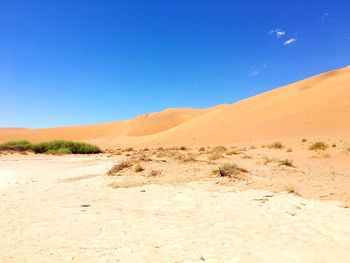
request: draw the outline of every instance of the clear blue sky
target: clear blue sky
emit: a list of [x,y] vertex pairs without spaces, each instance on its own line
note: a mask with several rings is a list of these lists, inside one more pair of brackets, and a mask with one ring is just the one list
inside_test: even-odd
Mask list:
[[44,0],[40,1],[24,0],[0,0],[0,127],[44,127],[98,123],[127,119],[143,113],[158,111],[170,107],[207,107],[223,103],[230,103],[315,74],[345,66],[350,64],[350,1],[346,0],[241,1],[203,0],[146,0],[107,1],[103,0]]

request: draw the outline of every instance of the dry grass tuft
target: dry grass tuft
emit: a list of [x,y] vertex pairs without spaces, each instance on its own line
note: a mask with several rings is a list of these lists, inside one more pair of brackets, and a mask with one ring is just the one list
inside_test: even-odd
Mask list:
[[213,173],[221,177],[228,177],[232,178],[241,179],[243,178],[242,174],[245,173],[249,172],[248,171],[242,168],[237,166],[236,164],[231,164],[227,163],[222,165],[213,171]]
[[149,174],[149,176],[153,176],[152,177],[156,176],[161,175],[161,171],[160,170],[156,170],[152,169]]
[[201,147],[197,150],[200,152],[205,152],[205,147]]
[[292,167],[296,167],[293,165],[293,161],[288,159],[283,160],[279,161],[279,165],[282,165]]
[[144,171],[144,168],[139,164],[138,164],[134,167],[134,171],[136,172],[140,172]]
[[319,141],[314,143],[309,147],[309,150],[325,150],[329,147],[328,146],[326,143]]
[[227,152],[226,151],[226,155],[236,155],[240,154],[240,152],[236,150],[232,150]]
[[269,148],[278,149],[282,149],[283,147],[282,143],[278,142],[275,142],[273,143],[268,146]]
[[196,160],[196,156],[194,153],[190,153],[182,154],[184,153],[179,153],[177,154],[176,154],[174,158],[179,161],[183,163],[194,162],[198,160]]
[[209,155],[208,158],[209,161],[213,161],[218,160],[223,158],[223,155],[219,153],[213,153]]
[[120,163],[115,165],[109,170],[107,174],[110,176],[112,176],[116,174],[116,173],[121,171],[132,166],[132,162],[130,160],[126,160],[121,162]]
[[289,193],[291,193],[297,196],[301,196],[300,192],[298,187],[292,184],[289,184],[284,187],[286,192]]
[[216,146],[209,151],[212,153],[225,153],[227,150],[227,148],[223,146]]
[[306,142],[307,140],[308,139],[304,138],[303,137],[302,142]]
[[290,148],[286,151],[288,152],[292,152],[294,151]]

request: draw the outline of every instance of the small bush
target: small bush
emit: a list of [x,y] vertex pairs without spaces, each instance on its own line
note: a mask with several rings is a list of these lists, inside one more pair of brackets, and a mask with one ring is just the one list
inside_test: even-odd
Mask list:
[[217,160],[223,158],[223,155],[219,153],[211,153],[213,154],[209,155],[208,159],[211,161]]
[[214,173],[221,177],[231,177],[239,179],[243,178],[240,175],[243,173],[247,173],[247,170],[243,169],[244,168],[239,167],[235,164],[224,164],[217,169],[213,171]]
[[115,175],[115,173],[116,173],[132,166],[132,165],[131,161],[127,160],[121,162],[120,163],[115,165],[108,171],[108,175]]
[[288,152],[292,152],[294,151],[290,148],[286,151]]
[[31,150],[32,144],[29,142],[25,140],[20,140],[18,141],[11,141],[1,144],[0,145],[0,150],[7,151],[16,151],[21,152],[29,150]]
[[332,148],[333,146],[335,149],[336,145],[337,144],[332,144]]
[[212,153],[223,153],[227,151],[227,148],[223,146],[216,146],[209,151]]
[[279,161],[279,165],[283,165],[291,167],[294,167],[292,160],[286,159],[285,160]]
[[306,142],[307,140],[308,139],[304,138],[303,137],[302,142]]
[[197,150],[200,152],[204,152],[205,151],[205,147],[201,147]]
[[289,184],[285,186],[285,189],[287,193],[291,193],[297,196],[301,196],[300,192],[298,187],[292,184]]
[[98,146],[80,142],[66,141],[61,140],[57,140],[55,141],[45,142],[31,145],[31,150],[36,153],[58,152],[65,153],[63,152],[68,152],[74,154],[93,154],[100,153],[102,152],[100,148]]
[[139,164],[137,164],[134,169],[135,172],[140,172],[144,171],[144,168]]
[[161,174],[161,171],[157,170],[151,170],[149,174],[149,176],[157,176]]
[[188,149],[187,147],[183,146],[182,145],[179,149],[184,151]]
[[60,148],[56,150],[50,150],[45,153],[55,155],[60,155],[71,154],[71,153],[70,149],[66,148]]
[[328,145],[323,142],[319,141],[314,143],[309,147],[309,150],[326,150],[328,147]]
[[278,142],[274,142],[274,143],[269,145],[268,147],[271,148],[275,149],[279,149],[283,148],[283,147],[282,143]]
[[175,154],[175,159],[181,162],[187,163],[188,162],[194,162],[196,161],[196,157],[193,153],[189,153],[185,154],[180,153],[176,155]]

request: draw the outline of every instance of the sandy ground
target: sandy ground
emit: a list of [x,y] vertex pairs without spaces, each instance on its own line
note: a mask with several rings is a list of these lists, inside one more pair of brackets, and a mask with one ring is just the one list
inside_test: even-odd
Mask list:
[[[7,155],[0,157],[0,179],[1,211],[0,224],[1,238],[0,262],[267,262],[348,262],[350,255],[350,209],[342,207],[344,202],[314,200],[296,196],[292,194],[248,189],[249,184],[257,187],[262,178],[266,179],[267,175],[255,179],[261,169],[254,158],[240,158],[240,166],[255,162],[255,166],[249,166],[251,177],[241,185],[220,183],[216,178],[202,179],[175,183],[164,180],[165,183],[155,183],[151,180],[140,186],[118,184],[130,176],[106,176],[106,172],[116,163],[127,157],[101,155],[86,157],[79,156]],[[194,166],[177,164],[183,171],[200,168]],[[341,162],[343,157],[335,159],[327,158],[326,162]],[[298,159],[298,169],[309,171]],[[348,172],[344,164],[335,172]],[[255,156],[260,152],[252,149],[249,154]],[[276,169],[266,165],[264,169]],[[314,164],[306,161],[310,168]],[[309,157],[311,161],[320,160]],[[210,169],[204,165],[204,169]]]

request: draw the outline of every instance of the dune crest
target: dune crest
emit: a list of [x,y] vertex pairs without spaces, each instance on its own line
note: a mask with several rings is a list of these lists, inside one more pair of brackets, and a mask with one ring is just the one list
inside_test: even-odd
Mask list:
[[291,138],[310,137],[333,136],[341,138],[349,137],[350,131],[350,66],[340,69],[321,74],[292,84],[287,85],[229,105],[221,105],[206,109],[194,109],[188,108],[170,109],[155,113],[145,114],[126,121],[83,126],[42,129],[24,129],[16,130],[0,129],[0,141],[20,139],[27,139],[34,142],[60,139],[79,140],[97,144],[102,147],[145,146],[158,146],[187,145],[192,146],[222,144],[232,144],[238,142],[266,140],[280,138]]

